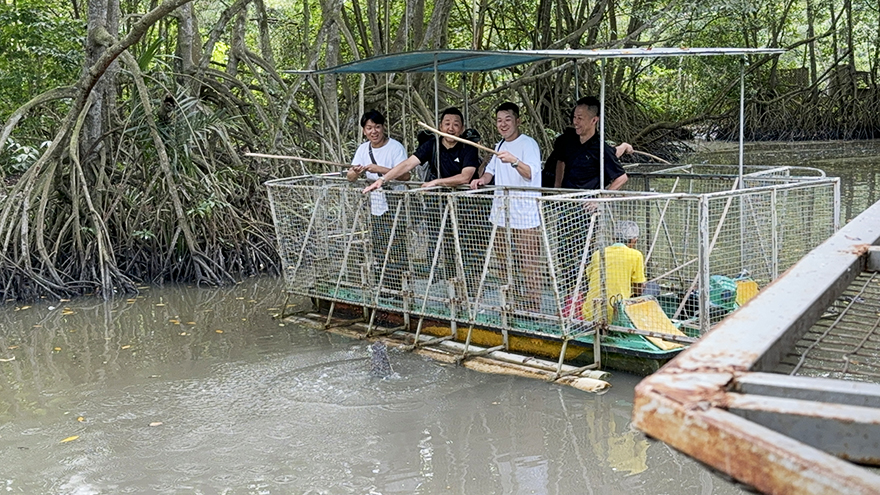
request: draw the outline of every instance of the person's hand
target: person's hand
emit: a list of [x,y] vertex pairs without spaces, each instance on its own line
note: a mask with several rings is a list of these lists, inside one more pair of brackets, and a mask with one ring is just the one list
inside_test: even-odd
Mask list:
[[437,180],[431,180],[433,181],[426,182],[421,185],[422,188],[427,188],[434,187],[438,185]]
[[364,188],[361,192],[365,194],[380,188],[384,183],[384,179],[380,178],[380,179],[375,181],[371,184]]
[[481,178],[477,179],[475,179],[471,181],[470,185],[470,189],[477,189],[481,186],[485,185],[485,181]]
[[598,209],[598,205],[596,202],[592,201],[587,201],[583,203],[583,205],[584,211],[589,214],[597,213]]
[[619,157],[625,155],[631,154],[635,151],[631,144],[624,142],[617,146],[616,151],[616,155]]
[[509,163],[507,164],[513,163],[518,161],[518,158],[506,150],[498,152],[497,157],[504,163]]

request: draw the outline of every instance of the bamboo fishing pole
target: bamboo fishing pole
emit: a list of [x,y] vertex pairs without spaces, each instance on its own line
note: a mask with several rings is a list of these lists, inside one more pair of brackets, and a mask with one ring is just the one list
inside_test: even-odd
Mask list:
[[352,165],[329,161],[296,156],[276,155],[256,153],[245,153],[245,156],[253,157],[277,159],[294,160],[298,160],[307,162],[311,162],[329,165],[339,167],[343,167],[347,169],[352,167]]
[[437,134],[443,137],[446,137],[465,144],[470,145],[482,150],[493,154],[498,156],[498,152],[493,149],[484,146],[469,140],[450,134],[443,132],[432,127],[423,122],[419,121],[418,124],[432,132]]
[[655,155],[646,152],[635,150],[632,151],[633,154],[639,154],[650,158],[656,161],[666,164],[670,165],[672,164],[668,161],[663,159]]

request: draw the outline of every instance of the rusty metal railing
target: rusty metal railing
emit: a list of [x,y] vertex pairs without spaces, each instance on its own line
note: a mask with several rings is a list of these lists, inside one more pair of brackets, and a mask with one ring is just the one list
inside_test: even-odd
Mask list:
[[[879,271],[880,202],[870,208],[813,251],[751,301],[715,327],[713,331],[658,372],[642,381],[635,390],[634,423],[639,429],[765,493],[814,493],[855,494],[880,493],[880,475],[869,467],[880,465],[880,383],[876,373],[880,355],[874,336],[879,314],[851,313],[847,325],[840,325],[841,306],[865,297],[849,293],[867,280],[871,298],[876,290],[868,273]],[[856,352],[863,367],[859,373],[845,373],[850,369],[821,371],[823,367]],[[839,346],[840,342],[853,337],[858,348]],[[803,374],[805,361],[810,361],[812,373]],[[854,333],[854,326],[868,326]],[[838,322],[828,326],[827,319]]]

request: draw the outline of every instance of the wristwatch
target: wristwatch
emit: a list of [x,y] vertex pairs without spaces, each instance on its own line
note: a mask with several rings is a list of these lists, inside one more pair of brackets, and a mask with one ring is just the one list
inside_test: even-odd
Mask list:
[[520,164],[520,161],[517,159],[515,162],[511,163],[511,165],[513,168],[517,168]]

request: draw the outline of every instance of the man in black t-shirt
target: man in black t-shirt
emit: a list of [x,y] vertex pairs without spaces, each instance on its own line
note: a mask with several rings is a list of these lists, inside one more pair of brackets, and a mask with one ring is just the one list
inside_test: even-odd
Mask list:
[[[428,171],[428,176],[422,187],[442,186],[453,187],[470,183],[474,178],[477,168],[480,164],[477,149],[473,146],[467,145],[447,137],[442,137],[440,141],[439,154],[439,163],[436,163],[435,149],[437,139],[431,139],[420,145],[413,155],[397,165],[369,186],[364,189],[365,193],[379,188],[383,183],[404,175],[422,163],[429,162]],[[460,136],[464,129],[463,117],[461,111],[453,106],[441,112],[440,131],[456,136]]]
[[[480,164],[476,147],[443,136],[440,140],[439,153],[436,152],[436,138],[428,140],[419,146],[413,155],[395,166],[362,191],[367,193],[381,187],[383,183],[404,175],[422,163],[428,162],[428,176],[422,186],[424,188],[436,186],[455,187],[469,183],[474,179],[477,168]],[[433,254],[438,243],[441,245],[442,263],[437,265],[437,278],[448,279],[456,275],[465,276],[465,272],[472,272],[478,261],[471,253],[466,253],[461,266],[456,261],[455,236],[452,230],[452,221],[447,221],[441,230],[444,209],[448,206],[443,196],[428,196],[424,202],[424,208],[421,215],[427,223],[428,254]],[[464,129],[463,115],[459,109],[452,107],[443,111],[440,116],[440,131],[455,136],[460,136]],[[465,239],[462,243],[466,246],[471,243]],[[473,279],[473,273],[468,273],[468,277]]]
[[[597,129],[600,102],[594,97],[585,97],[578,100],[572,116],[574,132],[563,133],[555,142],[552,157],[556,159],[555,187],[579,189],[600,189],[600,174],[599,137]],[[604,143],[602,147],[605,153],[604,164],[605,171],[604,176],[606,189],[615,190],[620,189],[629,180],[618,158],[626,153],[632,153],[632,146],[623,142],[616,149]]]

